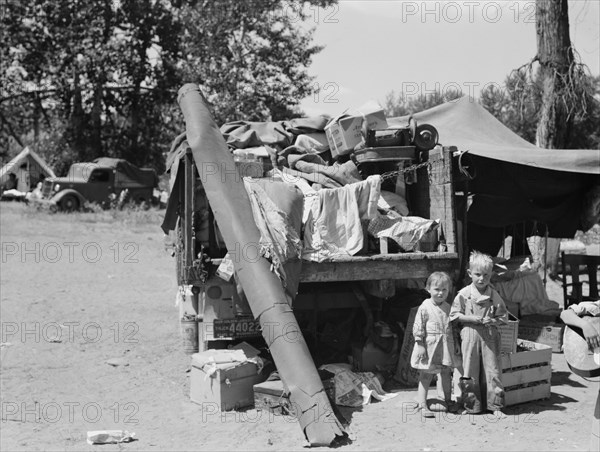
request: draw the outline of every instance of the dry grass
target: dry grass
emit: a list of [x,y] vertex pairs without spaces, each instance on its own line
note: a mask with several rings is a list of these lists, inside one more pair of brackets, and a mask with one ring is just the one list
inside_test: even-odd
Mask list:
[[103,209],[97,205],[86,205],[86,211],[68,212],[53,212],[46,207],[34,204],[29,205],[21,203],[2,203],[1,209],[5,211],[11,211],[19,214],[26,221],[30,221],[37,220],[60,223],[65,222],[120,225],[139,230],[155,230],[159,227],[163,220],[165,210],[154,207],[147,208],[143,206],[130,204],[125,205],[122,209]]

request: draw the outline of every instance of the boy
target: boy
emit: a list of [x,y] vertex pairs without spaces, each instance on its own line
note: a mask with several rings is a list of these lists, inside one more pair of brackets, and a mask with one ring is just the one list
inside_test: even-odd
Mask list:
[[[467,412],[475,414],[480,413],[486,409],[493,412],[495,416],[502,418],[506,417],[501,410],[504,405],[504,390],[501,380],[501,360],[500,354],[501,336],[496,325],[507,322],[508,317],[506,307],[501,297],[490,285],[493,267],[493,262],[490,256],[474,251],[470,254],[468,274],[471,279],[472,283],[459,291],[453,303],[450,314],[450,321],[456,320],[462,324],[462,329],[460,335],[462,343],[461,347],[463,362],[463,377],[472,379],[473,385],[473,400],[464,406]],[[486,394],[486,398],[482,398],[482,392]]]
[[[562,311],[560,315],[562,321],[568,325],[581,328],[589,348],[593,350],[600,348],[600,333],[590,324],[580,318],[587,315],[595,317],[600,317],[600,301],[583,302],[569,306],[567,309]],[[591,451],[596,451],[600,450],[600,386],[596,401],[591,430],[589,449]]]

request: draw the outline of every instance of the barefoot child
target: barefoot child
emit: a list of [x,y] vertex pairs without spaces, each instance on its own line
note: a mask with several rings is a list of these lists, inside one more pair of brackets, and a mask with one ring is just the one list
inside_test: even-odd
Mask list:
[[469,404],[465,404],[466,411],[473,414],[480,413],[486,409],[493,412],[498,417],[505,417],[501,410],[504,405],[504,390],[501,380],[501,356],[500,352],[501,336],[497,326],[501,323],[505,323],[508,319],[507,309],[501,297],[490,285],[493,267],[493,262],[490,256],[474,251],[470,254],[468,274],[473,282],[459,291],[453,303],[450,315],[451,320],[460,322],[462,329],[460,334],[464,377],[472,380],[472,399]]
[[431,297],[423,301],[417,312],[413,329],[415,344],[411,358],[411,366],[419,370],[418,399],[419,407],[425,417],[434,417],[433,412],[427,407],[427,393],[434,374],[440,375],[446,406],[441,406],[437,411],[444,411],[452,405],[451,398],[451,381],[452,369],[459,364],[459,358],[456,353],[453,337],[449,320],[450,305],[446,302],[452,287],[452,282],[448,274],[441,272],[434,272],[429,277],[426,284],[426,290],[430,293]]

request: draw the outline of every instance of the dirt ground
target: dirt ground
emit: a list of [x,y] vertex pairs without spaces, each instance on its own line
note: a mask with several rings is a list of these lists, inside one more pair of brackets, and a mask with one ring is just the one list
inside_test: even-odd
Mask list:
[[[42,213],[19,203],[0,204],[0,231],[2,244],[0,313],[2,325],[0,386],[2,410],[0,450],[146,450],[301,450],[307,446],[296,420],[255,410],[219,415],[189,401],[190,357],[183,352],[179,331],[174,262],[164,250],[159,212],[64,214]],[[415,390],[402,390],[396,398],[357,409],[341,409],[350,426],[350,438],[338,447],[343,450],[583,450],[587,449],[592,411],[599,385],[571,374],[562,354],[553,353],[552,398],[507,409],[508,418],[497,421],[487,416],[445,415],[426,420],[405,407],[415,397]],[[138,441],[117,445],[92,446],[85,443],[88,430],[122,429],[134,432]],[[562,300],[560,285],[550,282],[547,289],[551,299]]]

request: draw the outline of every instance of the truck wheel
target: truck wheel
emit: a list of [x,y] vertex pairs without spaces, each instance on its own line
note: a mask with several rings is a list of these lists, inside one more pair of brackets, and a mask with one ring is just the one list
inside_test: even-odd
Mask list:
[[79,210],[79,200],[73,195],[66,195],[66,196],[62,198],[59,204],[61,209],[62,210],[68,212]]

